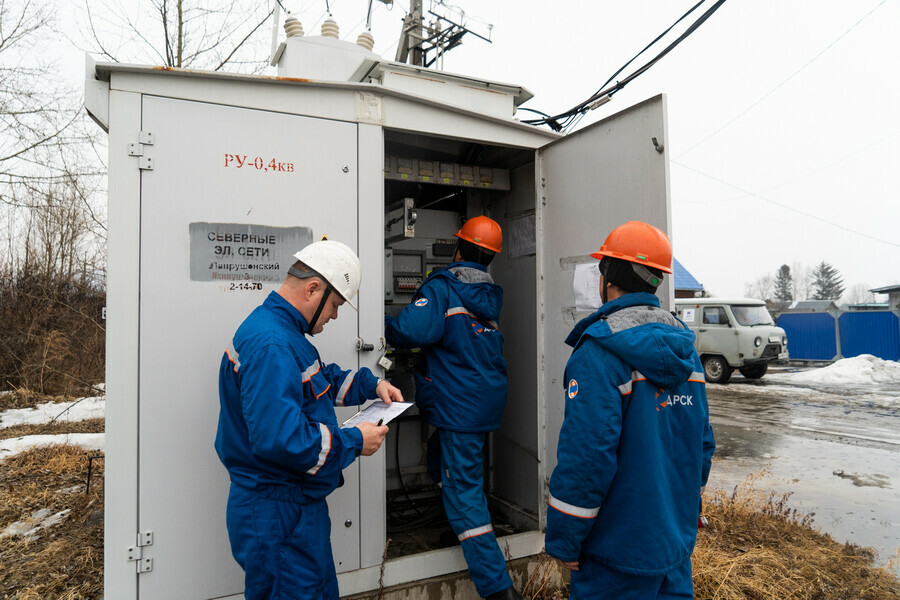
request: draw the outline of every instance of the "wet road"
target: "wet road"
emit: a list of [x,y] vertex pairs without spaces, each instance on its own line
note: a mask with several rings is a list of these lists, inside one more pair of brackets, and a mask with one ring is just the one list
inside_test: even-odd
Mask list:
[[709,486],[730,489],[750,475],[765,472],[755,487],[793,492],[789,505],[815,514],[814,525],[838,539],[876,548],[879,554],[878,564],[885,564],[900,548],[900,381],[840,382],[826,376],[817,381],[815,369],[777,369],[759,380],[747,380],[736,373],[728,385],[708,385],[711,420],[716,435],[717,451]]

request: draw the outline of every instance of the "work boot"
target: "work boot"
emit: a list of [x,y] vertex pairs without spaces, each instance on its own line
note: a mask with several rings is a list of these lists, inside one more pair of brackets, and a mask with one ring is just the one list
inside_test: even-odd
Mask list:
[[496,593],[489,595],[486,600],[524,600],[523,596],[516,590],[514,586],[509,587]]

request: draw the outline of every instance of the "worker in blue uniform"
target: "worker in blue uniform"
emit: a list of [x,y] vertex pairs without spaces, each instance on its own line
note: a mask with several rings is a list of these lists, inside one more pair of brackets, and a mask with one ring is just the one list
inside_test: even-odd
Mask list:
[[444,507],[451,526],[461,544],[471,577],[480,596],[492,599],[521,599],[514,587],[494,533],[484,491],[484,446],[487,433],[501,427],[507,387],[506,362],[502,355],[503,336],[499,329],[498,320],[502,304],[502,288],[494,283],[487,268],[494,256],[501,251],[502,233],[498,224],[486,216],[468,219],[455,236],[458,240],[451,264],[427,278],[408,305],[397,318],[386,317],[386,340],[394,347],[420,347],[425,355],[425,372],[416,374],[416,403],[424,420],[436,428],[428,444],[429,474],[441,485]]
[[557,463],[551,477],[545,544],[547,553],[571,570],[570,599],[594,599],[634,600],[693,598],[691,556],[696,539],[701,494],[706,483],[715,446],[709,419],[702,365],[693,345],[694,334],[661,307],[655,292],[665,273],[671,273],[672,251],[667,235],[648,224],[632,220],[612,231],[598,253],[591,254],[600,261],[602,307],[576,325],[565,342],[574,348],[565,370],[565,415],[558,442]]
[[279,290],[273,293],[242,322],[223,356],[219,374],[220,412],[215,448],[231,479],[226,515],[228,532],[234,557],[246,573],[244,596],[247,600],[338,600],[339,594],[330,540],[331,528],[325,497],[342,484],[341,471],[361,455],[371,455],[379,449],[389,428],[366,422],[352,428],[341,429],[336,419],[334,406],[357,405],[376,396],[387,403],[403,400],[399,389],[363,368],[355,372],[322,362],[318,352],[307,337],[320,333],[345,302],[352,307],[361,276],[359,259],[349,247],[335,240],[312,243],[293,256],[297,259]]

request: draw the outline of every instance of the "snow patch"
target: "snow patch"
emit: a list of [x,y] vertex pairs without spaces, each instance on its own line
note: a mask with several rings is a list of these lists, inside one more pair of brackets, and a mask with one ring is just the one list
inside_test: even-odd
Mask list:
[[864,354],[857,357],[842,359],[826,367],[795,373],[787,373],[781,376],[791,383],[830,384],[900,383],[900,363],[893,361],[887,361],[868,354]]
[[105,433],[81,433],[78,434],[35,435],[0,440],[0,460],[30,449],[36,447],[58,444],[76,445],[86,450],[94,450],[105,451]]
[[22,424],[42,424],[51,422],[55,417],[57,422],[64,421],[72,422],[105,417],[105,397],[87,397],[72,402],[58,403],[49,402],[38,405],[34,408],[16,409],[10,409],[0,414],[0,429]]
[[16,537],[20,536],[28,540],[35,540],[42,529],[45,529],[61,523],[69,513],[71,509],[66,509],[62,511],[52,514],[50,509],[45,508],[34,512],[28,519],[12,523],[4,530],[0,534],[0,538],[13,536]]

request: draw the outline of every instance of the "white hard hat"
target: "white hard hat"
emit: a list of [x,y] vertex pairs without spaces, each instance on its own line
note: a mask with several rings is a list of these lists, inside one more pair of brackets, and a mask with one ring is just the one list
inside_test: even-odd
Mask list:
[[359,259],[355,252],[345,244],[337,241],[325,240],[309,244],[293,256],[324,279],[333,289],[340,296],[355,310],[358,310],[352,300],[357,294],[361,279],[361,267]]

